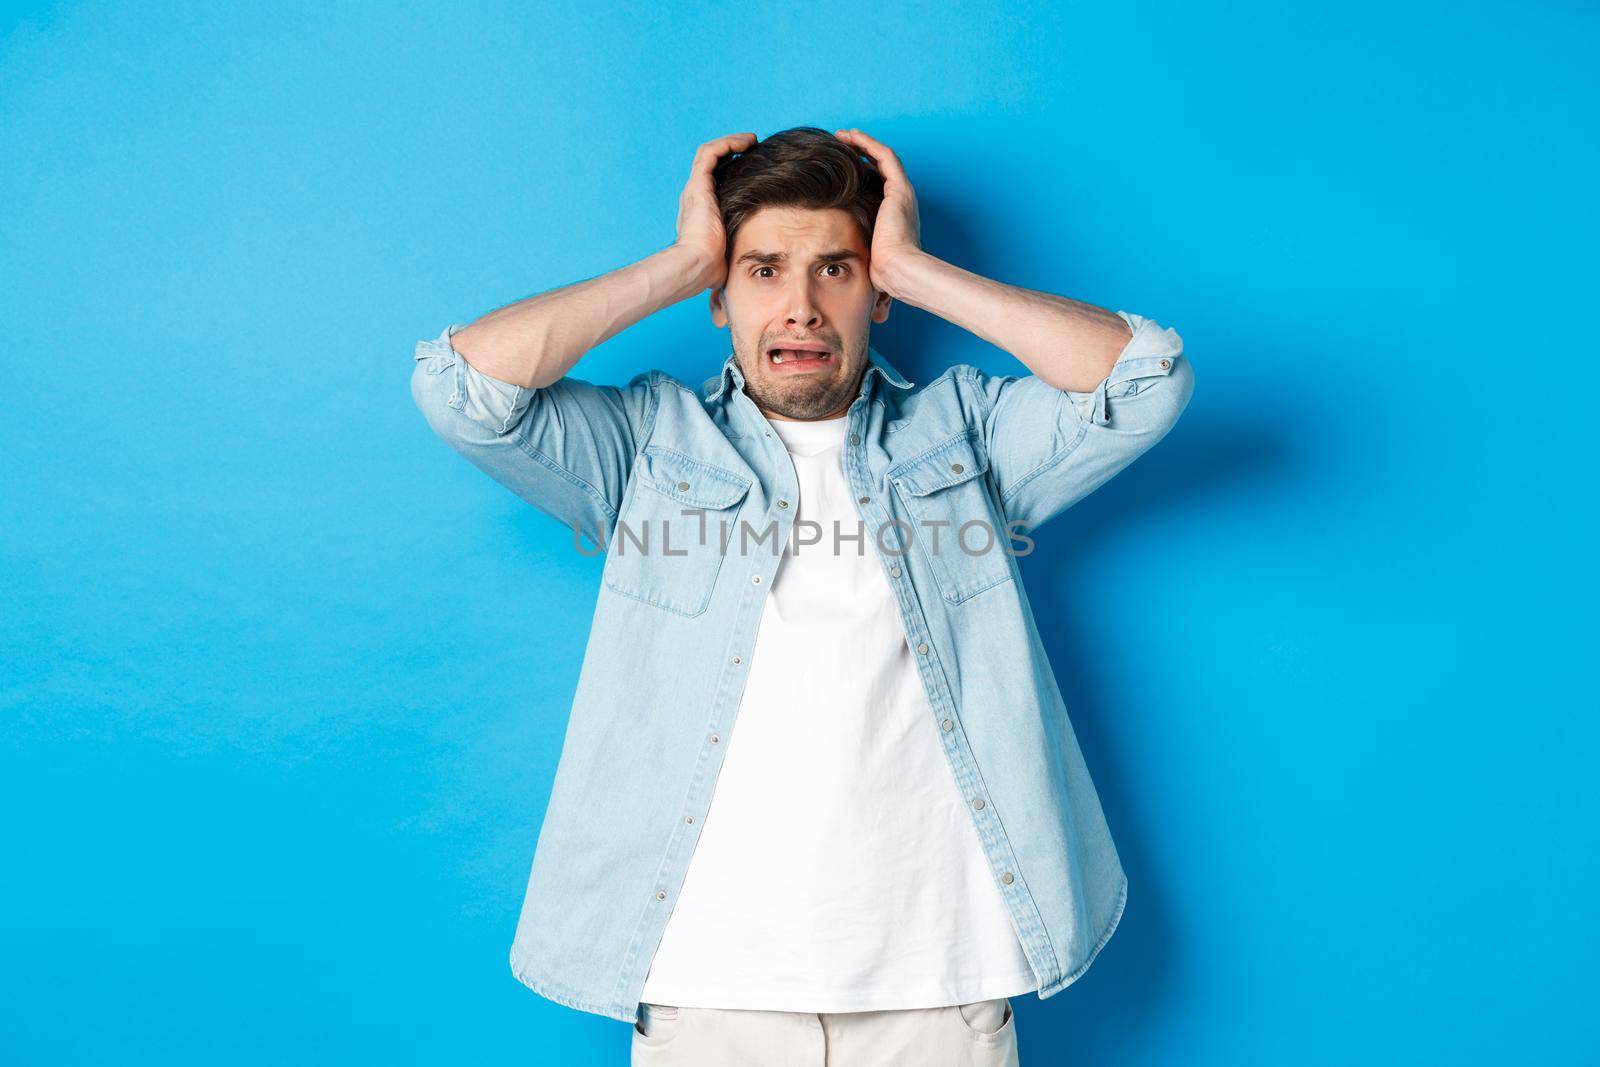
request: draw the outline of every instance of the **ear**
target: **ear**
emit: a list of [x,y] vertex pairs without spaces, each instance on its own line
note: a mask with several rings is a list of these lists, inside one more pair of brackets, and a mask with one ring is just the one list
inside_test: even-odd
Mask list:
[[892,302],[892,298],[887,292],[876,292],[871,310],[871,322],[882,323],[887,319]]
[[730,319],[725,306],[723,287],[715,287],[709,290],[709,306],[713,324],[720,329],[729,326]]

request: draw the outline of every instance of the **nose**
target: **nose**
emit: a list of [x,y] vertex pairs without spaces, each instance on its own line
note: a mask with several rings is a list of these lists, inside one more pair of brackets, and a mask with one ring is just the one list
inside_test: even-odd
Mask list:
[[787,298],[791,304],[786,316],[786,327],[793,329],[799,326],[808,331],[821,327],[821,315],[813,295],[809,278],[801,278],[791,287]]

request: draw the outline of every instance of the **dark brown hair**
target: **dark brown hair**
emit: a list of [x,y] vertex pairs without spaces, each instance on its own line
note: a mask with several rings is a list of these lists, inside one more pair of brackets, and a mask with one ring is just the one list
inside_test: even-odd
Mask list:
[[817,209],[839,208],[849,213],[859,224],[866,244],[870,249],[875,217],[883,197],[883,179],[873,163],[855,149],[818,127],[800,126],[774,133],[745,151],[724,156],[713,171],[713,182],[727,237],[727,256],[731,259],[737,231],[746,219],[762,208],[778,206]]

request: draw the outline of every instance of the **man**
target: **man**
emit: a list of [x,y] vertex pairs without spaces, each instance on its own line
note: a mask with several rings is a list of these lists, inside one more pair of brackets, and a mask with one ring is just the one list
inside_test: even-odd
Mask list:
[[[473,463],[607,553],[592,629],[510,959],[516,977],[552,1001],[632,1023],[636,1064],[997,1064],[1018,1062],[1011,995],[1052,996],[1081,975],[1114,930],[1125,903],[1125,877],[1033,622],[1014,558],[1032,548],[1027,533],[1103,483],[1167,433],[1189,400],[1193,379],[1178,334],[1147,319],[984,279],[922,250],[914,193],[896,153],[862,131],[799,127],[765,139],[740,133],[701,144],[680,201],[675,243],[631,266],[509,305],[417,345],[412,395],[436,432]],[[729,329],[732,353],[698,390],[655,369],[612,387],[570,376],[581,355],[648,314],[709,288],[712,322]],[[868,343],[895,298],[942,316],[1016,356],[1032,374],[996,375],[958,364],[916,389]]]

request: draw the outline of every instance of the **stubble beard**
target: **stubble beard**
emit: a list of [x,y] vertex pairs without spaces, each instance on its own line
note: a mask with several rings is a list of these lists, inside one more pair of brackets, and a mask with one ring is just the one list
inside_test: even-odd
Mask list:
[[779,377],[776,381],[766,363],[761,363],[763,374],[759,377],[750,373],[752,362],[766,360],[765,352],[752,354],[739,347],[734,351],[745,381],[744,392],[761,407],[789,419],[814,420],[827,416],[854,398],[859,390],[862,374],[866,368],[865,343],[860,343],[847,362],[858,369],[847,379],[841,378],[837,369],[827,375],[825,383],[817,380],[823,375],[799,375]]

